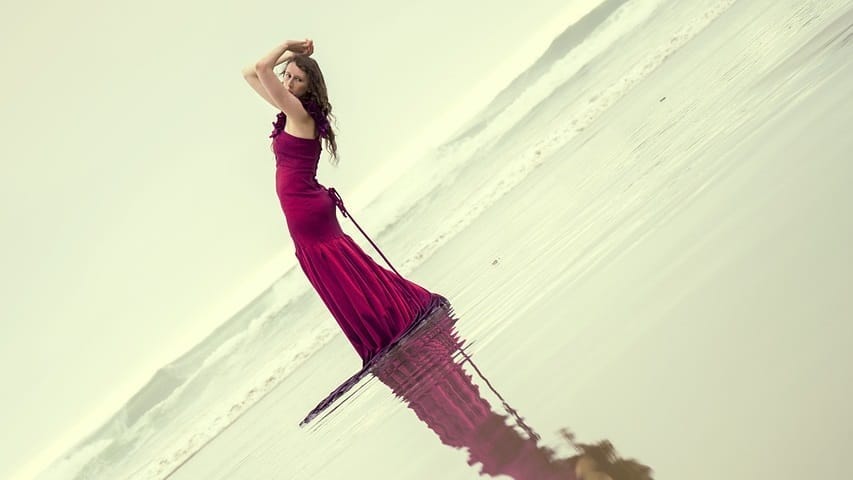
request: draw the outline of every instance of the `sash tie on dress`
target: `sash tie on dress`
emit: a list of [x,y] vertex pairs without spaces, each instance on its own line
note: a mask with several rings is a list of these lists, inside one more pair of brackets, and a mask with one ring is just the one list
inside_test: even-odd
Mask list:
[[335,203],[335,204],[341,212],[344,218],[349,218],[370,243],[378,253],[379,253],[389,266],[393,272],[402,277],[393,266],[383,253],[363,230],[347,210],[340,195],[335,188],[329,187],[331,188],[327,188],[328,193]]

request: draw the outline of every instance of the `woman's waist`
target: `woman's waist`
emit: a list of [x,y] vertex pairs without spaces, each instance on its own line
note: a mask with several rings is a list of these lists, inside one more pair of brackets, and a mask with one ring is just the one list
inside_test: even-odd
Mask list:
[[316,173],[318,169],[319,163],[315,161],[301,159],[276,157],[275,164],[277,169],[284,169],[301,172],[307,172]]
[[277,178],[281,178],[299,180],[316,181],[317,169],[306,167],[295,167],[291,165],[287,165],[277,164],[275,173]]
[[319,155],[308,153],[304,154],[295,152],[277,150],[273,150],[277,165],[278,164],[293,164],[303,166],[311,166],[316,167],[319,163]]
[[276,179],[276,185],[277,189],[280,193],[285,192],[300,194],[298,193],[310,193],[316,191],[327,193],[326,187],[319,183],[315,177],[304,177],[298,176],[277,174]]

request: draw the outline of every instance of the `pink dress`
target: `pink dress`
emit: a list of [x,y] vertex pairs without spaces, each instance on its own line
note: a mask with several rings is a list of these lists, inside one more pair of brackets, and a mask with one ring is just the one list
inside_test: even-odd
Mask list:
[[304,273],[348,339],[362,359],[364,365],[396,341],[411,327],[425,317],[438,302],[439,296],[379,265],[358,246],[349,235],[343,232],[336,216],[335,189],[328,189],[315,180],[322,146],[320,140],[297,137],[282,130],[273,134],[272,146],[276,160],[276,190],[295,248],[295,254]]

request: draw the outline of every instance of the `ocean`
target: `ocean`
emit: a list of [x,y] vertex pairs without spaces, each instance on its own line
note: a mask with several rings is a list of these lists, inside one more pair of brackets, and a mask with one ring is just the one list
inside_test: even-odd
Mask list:
[[[548,49],[525,64],[492,101],[453,135],[423,155],[354,215],[404,276],[448,298],[458,319],[452,329],[464,345],[450,354],[500,419],[524,419],[514,428],[565,457],[572,453],[558,431],[568,427],[585,443],[608,438],[621,453],[653,467],[660,478],[754,477],[789,478],[839,475],[853,420],[845,402],[853,384],[842,366],[851,364],[851,254],[853,216],[849,215],[853,111],[853,0],[604,0],[554,38]],[[533,478],[533,473],[495,468],[474,445],[452,442],[400,387],[401,379],[367,378],[327,415],[303,429],[297,425],[312,407],[360,366],[359,360],[292,258],[281,277],[184,355],[165,366],[106,423],[81,441],[39,477],[44,479],[473,478],[486,474]],[[426,388],[440,381],[429,369],[415,369],[409,381]],[[339,218],[345,229],[374,259],[383,262],[347,219]]]

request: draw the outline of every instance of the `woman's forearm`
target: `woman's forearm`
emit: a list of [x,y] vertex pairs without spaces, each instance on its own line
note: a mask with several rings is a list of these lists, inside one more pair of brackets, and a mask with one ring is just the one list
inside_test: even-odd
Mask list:
[[251,65],[244,67],[242,71],[244,77],[253,76],[257,76],[258,68],[271,69],[280,64],[289,60],[299,52],[309,55],[313,52],[313,42],[307,38],[304,42],[292,40],[289,40],[279,45],[258,61]]
[[[275,63],[276,65],[280,65],[288,60],[293,57],[294,53],[289,50],[279,56]],[[253,63],[252,65],[246,65],[243,69],[243,77],[251,75],[257,76],[258,74],[254,71],[257,67],[257,63]]]
[[[291,58],[295,55],[293,52],[288,50],[281,54],[277,60],[275,64],[276,66],[283,63]],[[251,76],[256,75],[257,62],[256,64],[249,65],[243,68],[242,72],[244,76]]]
[[289,59],[293,54],[293,52],[289,51],[290,45],[290,41],[286,41],[276,47],[258,61],[255,65],[255,69],[263,67],[264,68],[271,68]]
[[282,63],[283,63],[291,58],[295,55],[295,53],[289,50],[281,54],[277,60],[275,64],[276,66]]

